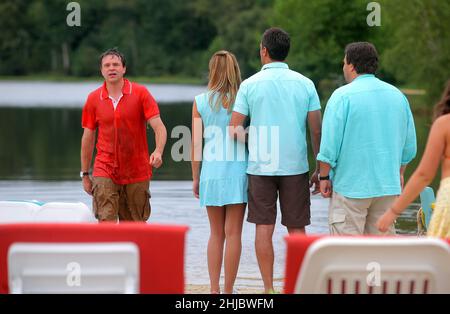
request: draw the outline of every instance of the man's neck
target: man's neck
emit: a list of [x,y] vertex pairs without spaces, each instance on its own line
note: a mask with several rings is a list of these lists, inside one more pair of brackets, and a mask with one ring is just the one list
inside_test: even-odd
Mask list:
[[263,66],[267,64],[274,63],[285,63],[285,60],[279,61],[281,60],[275,60],[268,58],[267,58],[263,60],[262,64]]
[[124,80],[123,78],[119,81],[114,83],[106,82],[106,87],[108,91],[109,95],[116,98],[116,97],[121,95],[124,84]]
[[357,78],[361,75],[363,74],[352,73],[348,82],[346,83],[351,83]]
[[268,64],[275,63],[285,63],[284,59],[283,61],[281,61],[269,59],[266,60],[265,59],[262,63],[263,67],[264,66]]
[[369,75],[373,75],[374,74],[366,73],[359,73],[361,74],[356,74],[353,76],[352,77],[350,82],[349,83],[353,82],[353,81],[361,76]]

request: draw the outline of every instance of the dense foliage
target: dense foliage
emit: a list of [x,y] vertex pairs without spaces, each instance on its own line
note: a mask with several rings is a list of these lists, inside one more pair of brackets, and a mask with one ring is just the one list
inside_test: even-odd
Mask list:
[[68,0],[1,0],[0,8],[0,76],[40,74],[54,74],[86,77],[98,75],[98,55],[107,48],[117,47],[125,53],[128,59],[128,74],[138,76],[176,76],[199,77],[206,81],[208,57],[216,50],[226,49],[235,53],[240,63],[244,78],[260,69],[258,50],[262,32],[271,25],[285,28],[292,35],[292,50],[288,60],[292,68],[312,78],[325,95],[336,86],[342,83],[341,66],[345,44],[354,41],[370,41],[375,43],[381,56],[381,76],[394,83],[426,89],[431,97],[436,98],[449,78],[450,44],[449,36],[450,22],[450,0],[380,0],[381,12],[381,26],[369,27],[366,21],[368,13],[367,6],[370,1],[364,0],[190,0],[79,0],[81,11],[81,27],[69,27],[66,22]]

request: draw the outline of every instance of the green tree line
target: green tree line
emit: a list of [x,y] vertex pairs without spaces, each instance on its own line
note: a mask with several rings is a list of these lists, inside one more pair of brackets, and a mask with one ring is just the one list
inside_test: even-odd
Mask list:
[[270,26],[278,26],[287,30],[292,38],[292,48],[288,61],[292,68],[312,78],[324,96],[343,82],[341,72],[343,53],[346,44],[353,41],[371,41],[377,46],[381,59],[380,76],[394,83],[426,89],[430,98],[436,99],[449,77],[450,51],[450,0],[380,0],[381,26],[369,27],[366,20],[369,13],[367,0],[191,0],[79,0],[81,11],[81,26],[69,27],[66,22],[68,0],[1,0],[0,8],[0,75],[7,76],[41,74],[52,74],[85,77],[98,76],[98,55],[108,48],[117,47],[126,54],[128,74],[135,76],[178,76],[199,77],[206,81],[209,59],[214,50],[225,49],[232,51],[238,58],[244,77],[248,77],[260,69],[258,50],[262,32]]

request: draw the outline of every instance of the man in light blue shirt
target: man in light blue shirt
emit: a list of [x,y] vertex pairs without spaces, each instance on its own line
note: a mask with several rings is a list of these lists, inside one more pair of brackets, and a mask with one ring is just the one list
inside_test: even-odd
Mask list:
[[274,255],[272,240],[276,219],[278,193],[280,201],[282,218],[281,223],[291,232],[305,232],[305,226],[310,224],[310,186],[315,183],[318,194],[318,166],[309,183],[306,135],[306,122],[309,125],[314,153],[317,156],[320,142],[321,120],[320,102],[313,82],[304,76],[291,70],[285,62],[290,46],[289,34],[278,28],[271,28],[264,33],[260,47],[262,70],[242,83],[236,99],[230,124],[230,135],[243,139],[246,135],[242,127],[246,119],[250,119],[248,134],[249,159],[247,171],[249,178],[248,207],[248,221],[256,224],[255,249],[266,293],[273,292],[273,269]]
[[[329,212],[330,233],[359,235],[364,234],[380,234],[375,225],[379,217],[386,211],[401,192],[403,184],[403,174],[406,166],[416,155],[416,136],[413,118],[407,98],[395,87],[376,78],[375,74],[378,64],[378,55],[374,45],[362,42],[349,44],[346,48],[343,68],[344,76],[348,84],[336,90],[328,101],[324,116],[320,152],[317,158],[320,162],[320,181],[321,192],[324,197],[331,197]],[[389,229],[389,234],[396,234],[393,226]]]

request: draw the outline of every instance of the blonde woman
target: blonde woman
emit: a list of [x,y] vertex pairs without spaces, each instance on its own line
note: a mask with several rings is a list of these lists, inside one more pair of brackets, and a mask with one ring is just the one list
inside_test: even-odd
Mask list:
[[[224,261],[225,282],[223,292],[228,294],[233,293],[233,287],[237,274],[241,251],[241,238],[242,228],[247,199],[247,154],[245,145],[230,138],[228,134],[228,127],[236,96],[241,80],[240,70],[236,58],[232,53],[225,51],[219,51],[214,54],[209,63],[209,76],[208,91],[196,97],[193,105],[192,124],[193,135],[192,146],[192,160],[193,192],[195,197],[199,198],[201,207],[206,206],[210,225],[210,237],[208,242],[207,255],[211,293],[221,293],[219,282],[223,259]],[[202,143],[203,137],[205,141],[204,149]]]

